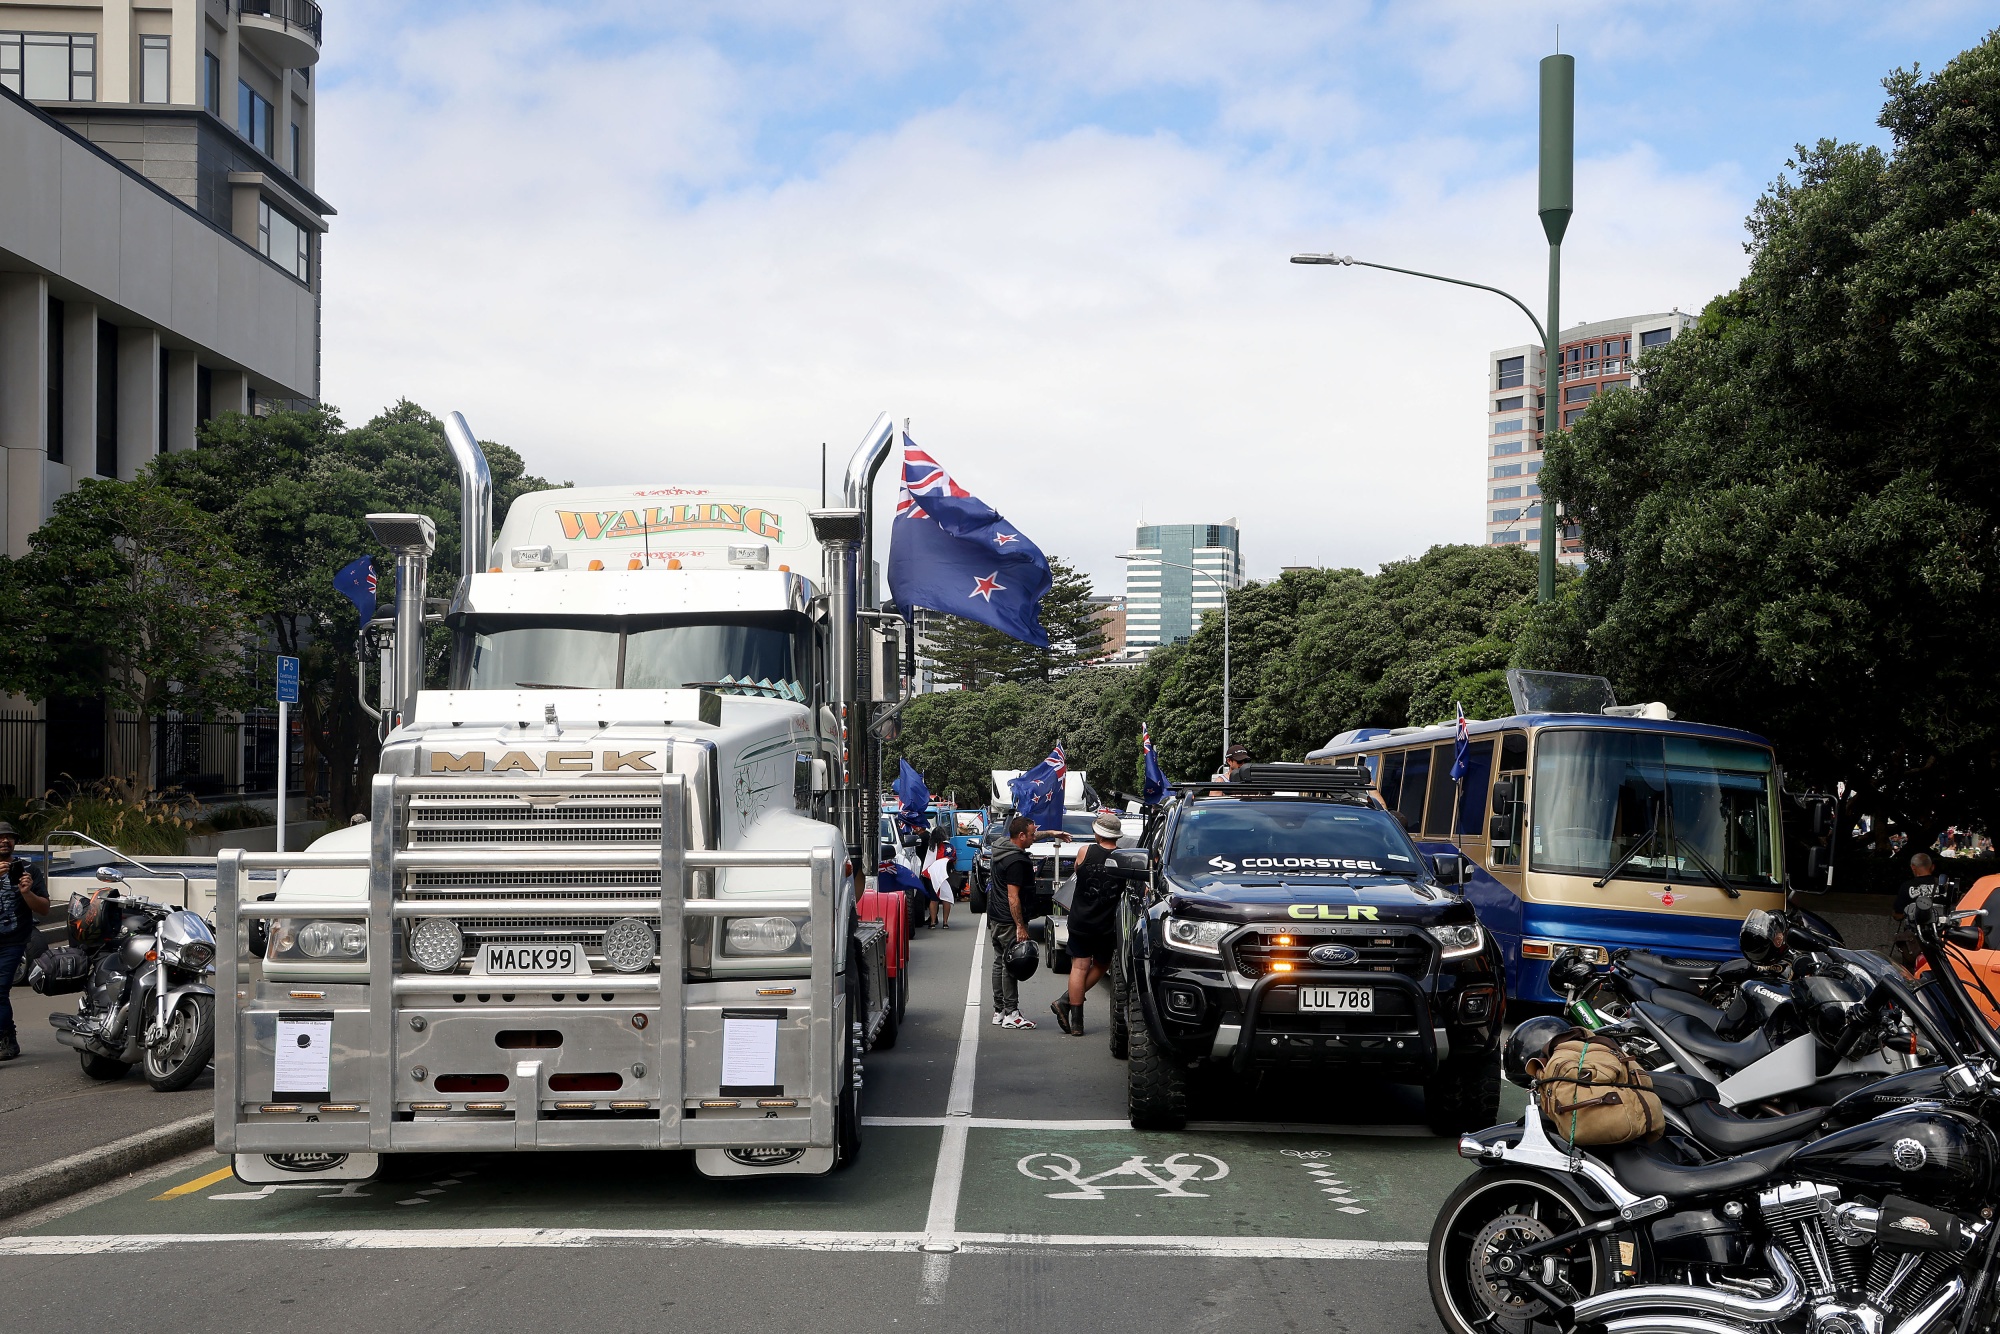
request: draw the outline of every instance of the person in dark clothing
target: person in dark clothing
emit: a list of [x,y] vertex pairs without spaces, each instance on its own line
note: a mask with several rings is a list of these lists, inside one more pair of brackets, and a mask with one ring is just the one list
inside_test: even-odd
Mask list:
[[16,1060],[20,1053],[9,992],[19,963],[36,929],[35,915],[48,910],[46,873],[36,864],[14,856],[18,836],[12,824],[0,821],[0,864],[4,864],[4,874],[0,874],[0,1061]]
[[1112,963],[1115,950],[1115,932],[1122,881],[1112,875],[1107,861],[1122,833],[1122,823],[1116,814],[1107,810],[1099,814],[1091,826],[1095,841],[1080,849],[1074,861],[1075,886],[1067,916],[1068,926],[1067,948],[1072,960],[1068,978],[1068,995],[1051,1003],[1058,1023],[1069,1035],[1084,1036],[1083,1001],[1088,991],[1103,979]]
[[1917,903],[1943,902],[1949,892],[1936,874],[1935,864],[1928,853],[1918,852],[1911,857],[1909,867],[1912,879],[1898,889],[1892,905],[1892,916],[1899,926],[1892,946],[1892,957],[1906,968],[1914,968],[1919,956],[1916,940],[1906,921],[1906,912]]
[[1006,967],[1006,954],[1016,943],[1031,940],[1027,922],[1033,911],[1036,897],[1033,862],[1027,850],[1034,843],[1037,831],[1034,820],[1016,814],[1007,826],[1007,843],[992,860],[987,911],[991,944],[995,953],[992,976],[994,1008],[991,1024],[1010,1029],[1033,1029],[1035,1024],[1019,1012],[1019,984]]

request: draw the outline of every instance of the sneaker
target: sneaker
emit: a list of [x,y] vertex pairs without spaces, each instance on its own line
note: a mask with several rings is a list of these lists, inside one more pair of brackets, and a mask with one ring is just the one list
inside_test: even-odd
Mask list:
[[1071,1010],[1065,999],[1058,999],[1051,1002],[1051,1009],[1060,1028],[1067,1034],[1072,1032]]
[[20,1050],[16,1038],[12,1035],[0,1036],[0,1061],[10,1061],[16,1059],[20,1056]]
[[1024,1016],[1018,1011],[1014,1011],[995,1021],[1003,1028],[1031,1030],[1036,1027],[1035,1023]]

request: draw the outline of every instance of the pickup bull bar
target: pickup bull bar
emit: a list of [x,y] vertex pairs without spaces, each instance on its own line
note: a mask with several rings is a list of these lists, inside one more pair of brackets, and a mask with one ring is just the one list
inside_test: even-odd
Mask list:
[[[224,850],[218,857],[216,883],[217,971],[215,1148],[225,1154],[463,1151],[544,1148],[827,1148],[835,1143],[836,976],[839,878],[833,848],[722,851],[689,847],[689,793],[682,775],[654,777],[515,778],[476,785],[460,779],[377,775],[371,790],[372,844],[369,852],[267,853]],[[521,1059],[511,1086],[512,1119],[427,1121],[398,1118],[398,1103],[412,1100],[397,1084],[397,1042],[405,1036],[401,1002],[501,987],[463,976],[403,971],[398,948],[401,922],[418,916],[506,917],[551,910],[552,900],[487,898],[403,900],[397,890],[410,871],[654,870],[660,873],[659,894],[588,899],[590,911],[658,919],[662,967],[655,973],[595,972],[584,985],[593,993],[624,993],[623,1008],[655,1004],[648,1045],[658,1119],[568,1120],[541,1117],[542,1062]],[[797,1098],[809,1117],[704,1119],[683,1115],[688,1096],[684,925],[688,918],[809,913],[811,938],[808,1088]],[[314,987],[312,1005],[366,1012],[366,1119],[307,1119],[301,1115],[246,1121],[246,1106],[259,1102],[246,1080],[250,1014],[298,1007],[292,984],[249,981],[248,920],[281,917],[366,921],[368,982]],[[661,843],[605,848],[482,847],[413,849],[401,846],[403,798],[416,795],[481,796],[481,790],[522,795],[641,794],[660,798]],[[246,901],[248,870],[369,869],[367,901]],[[811,887],[805,896],[693,898],[696,871],[786,867],[808,869]],[[578,978],[508,979],[514,992],[576,990]]]

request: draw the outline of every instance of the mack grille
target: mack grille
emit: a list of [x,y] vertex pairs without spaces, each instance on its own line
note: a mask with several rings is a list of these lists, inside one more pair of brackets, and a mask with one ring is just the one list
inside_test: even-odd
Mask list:
[[[1366,933],[1310,933],[1278,930],[1255,930],[1236,937],[1230,948],[1236,972],[1247,978],[1260,978],[1274,971],[1274,964],[1287,963],[1291,968],[1282,971],[1308,971],[1331,968],[1346,972],[1397,973],[1420,981],[1428,971],[1432,949],[1430,939],[1418,929],[1389,927]],[[1336,965],[1318,964],[1309,957],[1312,947],[1328,944],[1344,945],[1358,956],[1353,962]]]

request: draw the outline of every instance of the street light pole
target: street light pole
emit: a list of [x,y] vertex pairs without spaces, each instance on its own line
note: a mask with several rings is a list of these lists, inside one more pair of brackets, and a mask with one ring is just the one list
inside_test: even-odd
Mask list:
[[[1549,243],[1548,310],[1545,338],[1544,413],[1541,441],[1544,449],[1561,423],[1558,364],[1560,333],[1559,307],[1561,243],[1573,211],[1574,109],[1575,57],[1553,54],[1540,62],[1539,216]],[[1543,494],[1540,535],[1538,601],[1546,603],[1554,600],[1556,561],[1556,529],[1553,503]]]
[[1229,586],[1210,572],[1188,565],[1134,552],[1118,553],[1115,558],[1126,561],[1137,560],[1188,571],[1208,579],[1221,590],[1224,622],[1223,681],[1223,731],[1222,752],[1224,769],[1231,746],[1230,716],[1231,652]]

